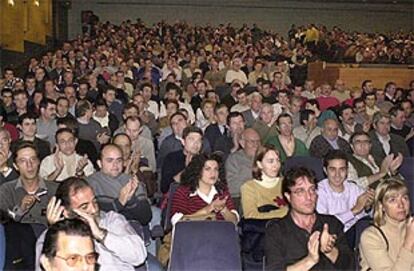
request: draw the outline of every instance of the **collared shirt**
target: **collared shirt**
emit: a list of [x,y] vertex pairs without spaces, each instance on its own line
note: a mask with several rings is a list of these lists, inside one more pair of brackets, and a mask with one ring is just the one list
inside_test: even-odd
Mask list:
[[376,132],[379,141],[381,142],[383,149],[386,155],[388,155],[389,154],[391,150],[390,141],[390,135],[386,136],[388,137],[383,137],[383,136],[377,133]]
[[[347,179],[353,181],[358,185],[363,188],[367,188],[369,186],[368,177],[369,176],[359,177],[357,171],[351,162],[348,162],[348,172]],[[372,155],[368,155],[368,159],[366,159],[355,154],[353,156],[360,161],[370,168],[373,174],[379,173],[380,172],[380,168],[376,165],[375,161]]]
[[[287,267],[296,263],[306,257],[308,253],[307,243],[311,234],[307,231],[299,227],[293,220],[290,212],[285,217],[269,225],[266,230],[265,241],[266,270],[286,270]],[[343,225],[338,219],[330,215],[326,215],[316,214],[316,220],[311,232],[318,231],[322,232],[324,223],[329,224],[329,234],[337,234],[336,246],[339,252],[337,260],[334,264],[321,252],[319,262],[310,270],[352,270],[354,267],[354,258],[353,253],[348,246],[346,238],[343,232]]]
[[326,141],[331,145],[333,149],[337,150],[340,149],[338,143],[338,137],[337,137],[333,140],[331,140],[328,138],[324,136],[323,136]]
[[[24,187],[22,180],[19,178],[17,179],[3,184],[0,188],[0,209],[8,214],[13,220],[24,223],[38,223],[47,225],[46,214],[46,210],[48,202],[55,194],[57,187],[57,183],[45,182],[41,179],[39,181],[39,188],[33,193],[28,193]],[[30,194],[34,194],[39,195],[40,201],[36,201],[31,208],[25,211],[21,210],[20,206],[23,198]]]
[[[94,240],[96,251],[99,254],[98,261],[100,271],[111,271],[115,270],[120,271],[133,271],[135,266],[139,266],[146,260],[147,254],[144,242],[140,236],[135,231],[123,215],[117,213],[112,211],[106,213],[101,211],[99,222],[99,227],[106,229],[108,233],[103,243]],[[40,264],[40,256],[46,234],[45,230],[36,241],[36,271],[41,271]]]
[[347,181],[343,183],[345,189],[341,192],[337,192],[333,190],[329,183],[328,179],[324,179],[318,183],[318,194],[317,209],[318,213],[324,214],[335,215],[344,225],[344,230],[345,232],[353,226],[358,220],[367,215],[368,214],[364,211],[358,214],[354,215],[351,209],[355,206],[357,199],[364,191],[364,190],[354,183]]

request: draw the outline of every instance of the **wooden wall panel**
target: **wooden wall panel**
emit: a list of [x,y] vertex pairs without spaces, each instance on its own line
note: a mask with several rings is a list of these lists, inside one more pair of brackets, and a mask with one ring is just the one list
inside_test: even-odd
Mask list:
[[24,23],[23,16],[25,5],[23,1],[14,1],[14,6],[9,5],[7,1],[3,0],[0,3],[1,15],[0,20],[1,28],[0,26],[1,31],[0,33],[2,45],[3,49],[20,52],[24,52]]
[[376,65],[360,67],[350,67],[349,65],[335,64],[325,64],[321,62],[318,62],[309,64],[308,69],[308,73],[309,79],[314,80],[316,85],[319,85],[324,82],[327,82],[333,85],[337,79],[344,80],[348,88],[360,88],[363,81],[368,79],[373,81],[374,87],[379,88],[383,88],[387,82],[394,81],[397,85],[399,87],[407,88],[411,80],[414,80],[414,67],[411,67],[403,65],[398,66],[396,65],[391,66],[383,65],[380,67]]

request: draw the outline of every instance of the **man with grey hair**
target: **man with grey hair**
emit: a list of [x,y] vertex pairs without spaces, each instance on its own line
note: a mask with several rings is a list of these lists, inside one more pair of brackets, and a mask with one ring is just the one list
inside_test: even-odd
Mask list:
[[266,142],[268,138],[276,137],[278,133],[277,130],[276,118],[274,116],[274,111],[272,105],[267,103],[264,103],[258,119],[255,121],[252,127],[260,136],[261,142]]
[[375,129],[370,132],[370,136],[372,144],[371,153],[377,165],[380,165],[384,159],[387,155],[392,154],[396,155],[400,153],[405,157],[409,156],[409,150],[404,138],[396,134],[390,133],[391,125],[390,115],[382,112],[376,112],[373,117],[373,128]]
[[251,128],[246,128],[243,132],[240,139],[240,144],[242,148],[233,153],[229,155],[225,163],[226,177],[228,183],[229,191],[230,192],[237,209],[240,210],[239,205],[240,207],[240,188],[243,183],[248,180],[252,179],[252,172],[253,162],[257,152],[261,146],[260,136],[255,130]]
[[242,113],[245,120],[246,126],[247,127],[252,127],[254,123],[259,117],[262,108],[263,102],[262,104],[263,98],[261,94],[257,92],[253,92],[249,97],[251,102],[250,105],[250,109],[243,112]]

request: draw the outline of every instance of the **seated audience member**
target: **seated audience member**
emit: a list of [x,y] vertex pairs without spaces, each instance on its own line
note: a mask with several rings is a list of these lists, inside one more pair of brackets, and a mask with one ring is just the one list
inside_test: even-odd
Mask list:
[[335,215],[344,225],[344,230],[349,244],[352,249],[355,245],[355,233],[356,229],[352,227],[362,218],[370,214],[367,211],[372,205],[374,197],[374,189],[365,190],[347,179],[348,165],[348,160],[346,154],[339,150],[333,150],[328,153],[324,160],[324,169],[328,177],[318,183],[318,199],[316,209],[318,213],[323,214]]
[[288,110],[285,112],[292,116],[293,126],[295,128],[299,126],[300,126],[300,112],[303,102],[303,98],[299,96],[292,96],[290,99],[289,106]]
[[349,160],[348,165],[348,175],[347,179],[353,181],[361,187],[365,189],[371,185],[375,186],[376,182],[383,178],[389,174],[394,175],[398,174],[398,169],[401,165],[403,158],[401,154],[396,155],[392,154],[387,155],[380,165],[377,165],[372,155],[370,154],[372,146],[371,140],[369,134],[364,132],[356,132],[351,136],[350,141],[353,154],[348,156]]
[[227,71],[225,78],[225,82],[228,84],[230,84],[236,80],[240,81],[243,85],[245,85],[249,82],[248,81],[246,74],[241,70],[242,62],[241,58],[240,58],[237,57],[232,60],[232,64],[231,68]]
[[356,122],[354,116],[353,108],[345,104],[340,107],[338,111],[339,127],[339,133],[340,137],[341,137],[349,142],[349,139],[353,133],[365,130],[367,132],[369,131],[370,127],[369,128],[370,122],[367,122],[362,125]]
[[275,96],[273,92],[272,94],[271,82],[267,80],[265,80],[261,82],[261,86],[258,88],[259,92],[262,96],[262,101],[265,103],[272,104],[272,105],[276,103],[277,101]]
[[114,144],[121,148],[123,155],[123,163],[124,173],[133,176],[137,176],[139,181],[140,181],[145,185],[146,191],[150,198],[155,193],[157,189],[156,185],[155,177],[148,165],[148,161],[143,157],[140,154],[139,150],[132,151],[132,142],[129,137],[125,134],[119,134],[113,137],[112,142]]
[[320,96],[316,98],[320,107],[320,110],[323,111],[338,106],[340,103],[338,99],[334,96],[332,96],[332,90],[331,86],[327,83],[325,83],[320,86]]
[[156,172],[156,167],[155,152],[154,143],[150,139],[146,138],[141,135],[142,128],[141,124],[141,120],[137,117],[127,117],[124,124],[125,132],[128,135],[132,142],[132,150],[135,151],[139,150],[142,156],[144,156],[148,161],[149,166],[152,172]]
[[258,152],[254,161],[252,174],[254,179],[246,181],[241,187],[241,200],[243,213],[243,217],[247,219],[268,219],[284,217],[288,211],[288,207],[282,195],[282,177],[280,177],[281,161],[280,161],[278,152],[272,145],[266,146],[266,145]]
[[377,165],[380,165],[387,155],[391,154],[398,155],[399,153],[404,157],[410,156],[408,147],[405,141],[401,136],[390,133],[390,116],[387,114],[381,112],[377,112],[373,117],[373,127],[374,129],[370,131],[370,135],[372,147],[371,148],[371,153]]
[[71,176],[88,176],[94,173],[94,169],[93,165],[86,155],[82,156],[76,153],[76,149],[77,139],[72,130],[68,128],[58,129],[56,133],[56,151],[42,160],[40,167],[39,175],[43,180],[60,182]]
[[206,98],[207,82],[204,80],[200,80],[196,82],[196,92],[191,98],[191,99],[190,103],[194,112],[198,111],[197,110],[197,109],[202,108],[202,103],[205,98]]
[[93,107],[91,103],[86,100],[82,100],[77,103],[76,108],[76,114],[78,125],[78,138],[89,141],[93,143],[97,152],[99,152],[101,146],[109,142],[110,136],[108,129],[101,127],[99,123],[92,118],[93,114]]
[[39,160],[36,148],[32,143],[29,142],[19,145],[16,151],[14,159],[15,166],[20,175],[16,180],[7,182],[0,186],[0,210],[8,214],[13,221],[24,223],[38,223],[47,225],[45,214],[46,207],[49,200],[54,194],[57,186],[55,183],[43,181],[38,174],[39,170]]
[[282,185],[282,191],[290,206],[290,211],[285,217],[273,223],[266,229],[265,244],[266,270],[349,270],[354,268],[354,257],[343,232],[343,225],[335,216],[318,214],[315,210],[317,201],[317,185],[316,180],[312,172],[305,168],[293,168],[286,173]]
[[117,117],[108,111],[108,108],[106,103],[103,99],[99,99],[95,101],[95,105],[94,107],[95,109],[93,113],[92,118],[99,123],[102,128],[107,128],[109,131],[111,135],[115,132],[119,125],[119,123]]
[[296,138],[305,143],[306,148],[310,149],[309,148],[313,139],[319,135],[320,135],[322,130],[321,128],[317,126],[317,117],[314,111],[309,109],[305,109],[300,111],[300,126],[294,128],[292,132],[295,138]]
[[19,132],[15,125],[12,124],[7,122],[8,118],[8,115],[6,111],[2,105],[0,105],[0,127],[4,128],[5,129],[9,132],[12,141],[15,141],[19,139]]
[[376,106],[383,112],[388,113],[389,111],[394,105],[392,102],[386,100],[385,97],[385,91],[382,89],[378,89],[375,91],[376,101]]
[[106,88],[105,87],[102,93],[102,97],[107,105],[107,110],[117,118],[118,122],[122,122],[122,117],[123,105],[121,101],[117,99],[116,98],[116,89],[111,86],[110,86]]
[[56,101],[56,119],[58,120],[64,118],[76,118],[70,113],[69,112],[69,102],[68,98],[61,96],[63,97],[59,97]]
[[294,137],[292,132],[293,128],[292,117],[286,113],[282,113],[277,119],[276,123],[279,131],[279,135],[268,139],[266,143],[272,145],[277,149],[279,153],[279,157],[282,163],[289,157],[298,156],[308,156],[309,154],[307,149],[304,143],[298,139]]
[[[236,94],[237,96],[237,104],[233,105],[230,110],[232,112],[241,112],[239,113],[246,111],[250,109],[250,108],[247,90],[243,89],[238,89]],[[224,102],[224,99],[223,100]]]
[[200,128],[189,126],[183,130],[182,138],[180,140],[184,149],[169,153],[164,159],[169,163],[163,163],[161,171],[161,184],[160,188],[162,193],[167,193],[172,182],[180,182],[181,174],[185,167],[190,163],[192,158],[196,155],[200,153],[202,146],[202,142],[203,134]]
[[283,90],[278,91],[277,96],[278,103],[273,104],[274,113],[277,118],[280,114],[285,113],[289,110],[290,104],[290,93],[286,90],[283,89]]
[[15,110],[12,112],[8,113],[8,120],[11,124],[16,125],[17,125],[18,121],[18,117],[22,115],[23,114],[28,112],[28,108],[29,96],[26,90],[22,89],[15,89],[13,92],[13,102],[15,106]]
[[57,120],[58,129],[67,128],[71,129],[73,133],[77,139],[77,143],[75,149],[77,154],[81,155],[82,156],[87,155],[88,159],[92,162],[95,168],[97,168],[97,166],[96,162],[98,158],[98,153],[94,145],[91,141],[85,140],[78,137],[78,130],[79,124],[77,120],[73,118],[65,118],[61,119]]
[[138,179],[136,175],[134,176],[124,173],[123,160],[123,153],[121,148],[114,144],[108,144],[103,147],[98,163],[100,170],[87,178],[87,180],[93,189],[101,209],[108,211],[112,210],[121,213],[128,219],[138,220],[143,225],[148,224],[151,219],[151,209],[146,194],[145,186]]
[[343,102],[350,98],[350,91],[347,89],[344,81],[340,79],[337,79],[335,83],[333,93],[332,91],[332,96],[338,99],[341,104]]
[[17,126],[21,133],[19,140],[12,143],[11,150],[14,152],[18,145],[24,141],[28,141],[33,143],[37,149],[39,154],[39,160],[41,161],[47,156],[51,153],[50,143],[41,139],[36,136],[37,130],[36,120],[36,116],[30,113],[25,113],[19,117],[19,122],[18,126]]
[[359,249],[361,261],[361,270],[414,270],[414,221],[410,215],[410,200],[407,187],[402,181],[395,179],[392,179],[383,181],[376,189],[374,201],[374,224],[365,230],[362,234]]
[[[124,114],[122,115],[125,115],[125,108],[128,107],[128,109],[132,107],[132,105],[135,105],[138,113],[138,115],[141,120],[146,127],[150,130],[151,134],[151,138],[156,135],[157,132],[159,128],[159,125],[157,119],[156,119],[154,114],[146,107],[145,101],[143,96],[138,92],[134,97],[133,102],[129,103],[124,106]],[[125,119],[125,116],[122,117]],[[169,114],[167,111],[167,115]]]
[[413,102],[410,100],[406,99],[401,102],[401,108],[403,109],[405,118],[405,125],[411,128],[414,128],[414,111]]
[[242,112],[245,121],[245,125],[249,128],[253,126],[254,122],[258,119],[259,119],[260,111],[261,113],[263,103],[262,102],[262,95],[257,92],[253,92],[253,93],[249,95],[250,101],[250,109],[246,111]]
[[397,105],[397,106],[392,107],[389,112],[391,121],[390,132],[393,134],[398,135],[405,139],[405,141],[407,141],[414,137],[414,129],[409,127],[406,123],[406,118],[404,110],[401,105]]
[[[179,105],[179,109],[185,109],[187,112],[189,117],[189,121],[191,124],[195,122],[195,115],[193,110],[190,104],[189,103],[180,101],[182,95],[182,91],[181,88],[174,83],[168,83],[166,87],[166,95],[165,93],[166,100],[174,100],[178,101]],[[159,117],[161,118],[165,116],[166,116],[166,110],[165,105],[162,101],[160,104],[160,113]]]
[[[101,211],[97,204],[93,188],[83,179],[71,177],[60,184],[56,192],[56,196],[51,199],[48,205],[47,212],[48,222],[52,227],[61,220],[70,220],[77,217],[86,222],[92,232],[92,236],[96,251],[100,255],[96,262],[100,266],[99,270],[107,271],[118,270],[122,271],[133,270],[137,266],[142,265],[147,257],[147,253],[144,242],[131,226],[124,216],[116,212],[111,211],[107,212]],[[50,229],[43,233],[38,239],[36,245],[36,271],[40,271],[39,259],[43,246],[47,245],[47,239],[44,238],[49,234]]]
[[363,125],[363,124],[372,120],[368,114],[367,113],[365,102],[363,98],[361,97],[354,99],[352,106],[354,110],[355,116],[355,121],[358,123]]
[[[144,99],[145,105],[145,106],[148,110],[150,112],[154,115],[155,119],[158,119],[159,117],[159,107],[156,101],[152,100],[151,99],[153,91],[153,86],[151,83],[147,83],[147,82],[142,84],[139,91]],[[133,97],[133,101],[135,101],[134,96]]]
[[371,93],[370,93],[363,95],[366,107],[366,112],[370,119],[372,119],[372,117],[375,113],[380,111],[380,110],[376,105],[376,97],[375,92]]
[[10,148],[11,142],[11,138],[9,133],[5,128],[1,127],[0,128],[0,182],[0,186],[4,183],[15,180],[19,177],[19,175],[15,168],[13,164],[13,160],[14,156]]
[[[231,82],[231,92],[224,96],[221,102],[231,109],[232,107],[237,105],[239,101],[238,100],[238,94],[241,89],[242,91],[242,85],[239,81],[235,80],[234,82]],[[250,109],[250,106],[248,106],[248,108],[246,110]],[[235,110],[233,111],[237,111],[239,110]],[[247,91],[246,94],[247,96]]]
[[54,100],[48,99],[46,98],[41,101],[40,106],[40,115],[37,121],[37,137],[44,140],[48,141],[53,149],[55,145],[55,134],[57,130],[56,117],[56,104]]
[[208,99],[204,99],[206,100],[203,100],[200,106],[201,107],[197,109],[196,115],[196,119],[195,126],[196,126],[202,129],[203,133],[209,125],[216,123],[215,112],[215,107],[216,105],[214,101]]
[[261,143],[260,138],[258,134],[255,130],[251,128],[246,128],[243,132],[240,139],[240,145],[242,148],[234,152],[229,155],[225,162],[226,177],[229,191],[238,210],[240,205],[240,187],[248,180],[252,179],[253,163],[256,155],[258,151],[261,147]]
[[339,133],[339,126],[337,120],[328,118],[323,123],[322,134],[314,138],[310,145],[309,152],[311,156],[319,158],[324,158],[330,150],[341,150],[347,153],[352,153],[349,143],[338,135]]
[[216,143],[221,144],[229,139],[229,133],[230,133],[227,121],[229,113],[227,107],[223,104],[219,104],[214,108],[215,118],[216,122],[209,125],[205,130],[205,138],[209,143],[213,150],[216,150]]
[[139,118],[142,124],[142,127],[141,125],[142,130],[140,135],[152,141],[153,141],[153,138],[152,133],[150,129],[147,125],[144,125],[144,123],[140,117],[140,111],[138,107],[135,103],[127,103],[123,108],[123,113],[122,118],[123,116],[123,121],[119,127],[114,131],[114,135],[118,134],[119,133],[125,133],[125,120],[129,117],[134,117]]
[[164,129],[169,128],[170,126],[170,120],[171,116],[177,112],[179,107],[178,102],[174,100],[168,100],[166,101],[165,102],[166,112],[166,116],[163,117],[159,119],[159,134],[162,134]]
[[171,220],[173,225],[181,219],[213,216],[215,219],[231,221],[236,224],[239,220],[239,216],[235,208],[231,197],[228,191],[225,178],[224,167],[222,163],[221,157],[215,154],[208,155],[204,154],[200,154],[195,156],[184,170],[181,177],[180,185],[177,189],[172,200]]
[[275,137],[278,135],[277,124],[272,105],[265,103],[262,107],[259,117],[254,123],[252,127],[255,130],[259,133],[261,140],[262,144],[263,143],[267,141],[267,139]]
[[91,271],[96,270],[96,264],[99,256],[95,251],[95,246],[93,241],[93,237],[91,229],[87,224],[79,219],[66,219],[53,225],[48,229],[42,249],[40,260],[42,266],[45,271],[53,271],[58,270],[65,271],[69,271],[76,267],[78,270]]

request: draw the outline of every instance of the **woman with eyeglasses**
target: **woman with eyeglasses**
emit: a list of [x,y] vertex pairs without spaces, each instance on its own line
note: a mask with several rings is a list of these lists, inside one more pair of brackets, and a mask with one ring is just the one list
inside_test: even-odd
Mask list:
[[414,270],[414,221],[410,214],[410,201],[407,188],[403,181],[393,178],[380,183],[376,189],[374,201],[374,224],[368,228],[362,233],[360,245],[361,270],[366,271],[370,270],[373,271],[380,270],[405,271]]
[[270,145],[265,145],[258,153],[254,161],[252,173],[254,179],[245,182],[241,187],[241,199],[244,219],[266,219],[279,218],[287,215],[288,207],[284,199],[281,191],[282,183],[282,178],[280,175],[281,164],[278,150],[274,147]]

